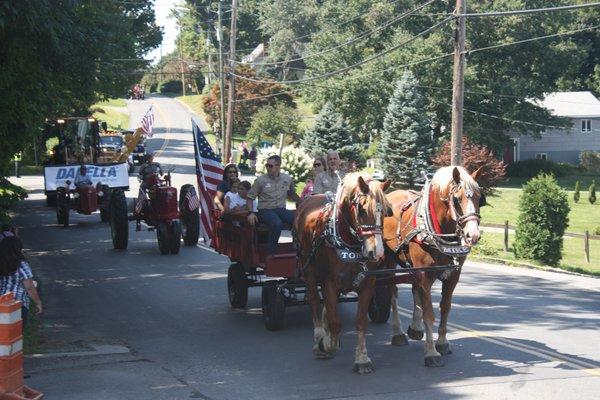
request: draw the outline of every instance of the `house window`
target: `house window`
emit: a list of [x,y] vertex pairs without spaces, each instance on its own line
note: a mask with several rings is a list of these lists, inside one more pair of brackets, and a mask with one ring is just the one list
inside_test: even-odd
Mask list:
[[548,153],[537,153],[536,155],[536,159],[546,160],[548,159],[547,154]]
[[591,132],[592,128],[592,126],[591,119],[583,119],[581,122],[581,131],[584,132]]

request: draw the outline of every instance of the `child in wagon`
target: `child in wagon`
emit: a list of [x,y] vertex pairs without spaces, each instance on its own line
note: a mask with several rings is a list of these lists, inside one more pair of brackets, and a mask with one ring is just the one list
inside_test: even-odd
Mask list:
[[[247,181],[239,181],[239,179],[234,179],[231,183],[230,191],[225,194],[224,202],[225,212],[230,214],[237,213],[244,213],[250,211],[247,206],[248,192],[251,186],[251,184]],[[256,203],[254,207],[256,210]]]

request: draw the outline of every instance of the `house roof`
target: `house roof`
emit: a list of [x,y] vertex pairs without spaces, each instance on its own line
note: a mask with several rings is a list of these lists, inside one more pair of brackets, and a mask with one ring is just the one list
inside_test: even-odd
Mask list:
[[577,118],[600,118],[600,102],[590,91],[581,91],[577,92],[560,92],[550,93],[542,100],[535,103],[551,111],[553,115],[557,116]]

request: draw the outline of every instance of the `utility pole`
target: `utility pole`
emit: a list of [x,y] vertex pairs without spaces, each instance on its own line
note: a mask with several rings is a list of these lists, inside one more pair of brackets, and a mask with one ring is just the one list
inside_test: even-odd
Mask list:
[[[217,137],[218,141],[223,142],[223,136],[225,132],[225,96],[224,98],[225,83],[223,52],[223,37],[222,14],[222,0],[219,0],[218,5],[218,28],[217,37],[219,45],[219,71],[220,83],[219,81],[220,89],[220,132]],[[218,147],[219,147],[217,142],[217,151],[219,151]],[[223,151],[224,149],[224,143],[223,145]]]
[[229,82],[228,103],[227,118],[226,131],[223,145],[224,151],[223,150],[224,160],[229,161],[231,154],[231,146],[234,123],[233,112],[234,114],[235,90],[235,77],[233,74],[235,71],[236,43],[237,25],[237,8],[238,0],[232,0],[230,41],[230,50],[229,55],[230,59],[229,76]]
[[[454,58],[453,81],[452,112],[451,135],[451,165],[461,166],[462,162],[462,146],[463,124],[464,86],[464,72],[466,61],[465,53],[466,29],[466,17],[459,16],[456,21],[456,25],[454,43]],[[462,15],[466,13],[466,0],[456,0],[456,15]]]
[[208,72],[206,82],[205,82],[208,86],[210,89],[212,77],[211,75],[212,73],[212,58],[211,49],[210,32],[210,28],[208,28],[206,34],[207,34],[206,41],[207,60],[208,68]]
[[185,77],[184,68],[183,58],[182,45],[182,30],[180,26],[179,45],[179,56],[181,71],[182,91],[183,96],[185,97],[186,95]]

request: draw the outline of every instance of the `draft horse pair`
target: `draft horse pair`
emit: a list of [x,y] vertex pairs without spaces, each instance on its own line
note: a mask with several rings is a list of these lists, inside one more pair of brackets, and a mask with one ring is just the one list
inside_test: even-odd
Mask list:
[[[311,196],[298,207],[294,224],[294,231],[298,245],[299,261],[308,290],[308,298],[314,325],[314,355],[319,358],[332,358],[340,346],[341,321],[338,311],[339,294],[354,291],[358,292],[358,304],[355,323],[358,338],[355,351],[354,372],[371,373],[374,369],[366,347],[369,305],[375,291],[377,272],[394,271],[398,263],[403,272],[418,273],[421,278],[413,282],[414,312],[408,335],[417,340],[425,336],[425,366],[443,366],[442,355],[451,352],[446,336],[448,315],[452,298],[469,246],[476,244],[479,238],[479,208],[483,197],[477,181],[480,170],[469,175],[463,167],[445,167],[439,169],[421,192],[398,190],[384,195],[391,182],[378,182],[363,174],[355,173],[346,175],[334,201],[328,201],[325,195]],[[392,295],[392,345],[406,345],[408,341],[400,323],[397,307],[397,287],[392,279],[388,285]],[[437,342],[433,338],[434,314],[431,297],[431,287],[438,278],[442,280],[441,316]],[[323,298],[322,316],[319,316],[320,301],[319,284]]]

